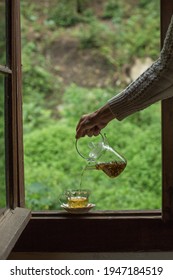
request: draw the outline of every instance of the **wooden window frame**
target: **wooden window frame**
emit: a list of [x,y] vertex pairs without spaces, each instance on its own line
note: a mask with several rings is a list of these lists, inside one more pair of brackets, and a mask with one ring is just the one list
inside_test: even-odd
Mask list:
[[[30,221],[24,232],[16,244],[13,252],[105,252],[158,251],[173,251],[173,241],[172,243],[173,230],[173,175],[170,171],[173,167],[173,128],[172,124],[173,116],[173,98],[161,102],[162,118],[162,186],[163,191],[162,195],[162,209],[158,211],[99,211],[84,215],[70,215],[62,211],[34,212]],[[161,44],[163,42],[173,10],[173,4],[172,0],[161,0]]]
[[[173,119],[173,98],[171,98],[166,100],[162,101],[161,107],[162,113],[162,217],[164,221],[169,221],[173,220],[173,172],[171,172],[173,165],[173,127],[172,123]],[[170,19],[173,14],[173,4],[171,0],[161,0],[161,12],[162,10],[161,17],[161,43],[162,45],[170,20]]]
[[21,77],[21,61],[20,16],[20,0],[4,0],[4,2],[6,13],[6,65],[0,65],[0,74],[5,76],[4,94],[5,93],[5,158],[6,182],[6,208],[1,212],[0,219],[0,259],[6,259],[11,251],[30,218],[30,210],[24,209],[24,184],[23,151],[23,142],[22,119],[22,110]]

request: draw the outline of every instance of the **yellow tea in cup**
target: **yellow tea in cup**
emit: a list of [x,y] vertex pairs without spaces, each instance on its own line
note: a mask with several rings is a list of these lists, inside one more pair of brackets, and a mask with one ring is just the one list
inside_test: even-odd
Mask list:
[[90,191],[81,189],[79,190],[68,190],[65,192],[65,196],[67,200],[66,204],[67,203],[69,207],[70,208],[80,208],[87,207],[88,203],[89,203],[89,199]]
[[68,198],[68,206],[71,208],[82,208],[87,206],[88,204],[88,199],[87,197],[83,197],[77,196],[79,197],[72,197]]

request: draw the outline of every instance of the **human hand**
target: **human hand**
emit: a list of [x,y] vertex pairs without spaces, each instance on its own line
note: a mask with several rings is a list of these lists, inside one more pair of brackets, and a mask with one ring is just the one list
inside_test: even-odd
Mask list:
[[87,136],[91,137],[93,136],[97,136],[103,128],[107,126],[107,125],[111,120],[115,118],[115,117],[110,110],[109,105],[107,104],[104,106],[92,113],[88,114],[82,116],[79,121],[76,128],[76,139],[78,139],[87,135]]

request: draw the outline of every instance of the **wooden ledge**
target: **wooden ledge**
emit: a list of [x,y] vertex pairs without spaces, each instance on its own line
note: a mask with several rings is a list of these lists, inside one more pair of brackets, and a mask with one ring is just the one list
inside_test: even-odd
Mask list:
[[30,210],[23,208],[16,208],[13,210],[9,209],[4,212],[0,217],[0,259],[3,260],[7,258],[15,244],[21,234],[26,226],[30,219]]

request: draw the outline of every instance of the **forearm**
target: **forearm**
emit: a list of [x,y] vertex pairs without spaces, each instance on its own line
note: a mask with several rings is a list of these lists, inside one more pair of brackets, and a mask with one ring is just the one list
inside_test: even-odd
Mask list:
[[94,121],[96,125],[100,124],[104,124],[102,125],[109,123],[113,118],[114,120],[115,116],[112,112],[110,108],[109,104],[105,104],[105,105],[97,110],[93,113],[95,116]]
[[121,120],[139,110],[143,109],[156,102],[173,96],[173,16],[167,33],[167,34],[162,51],[158,60],[151,65],[153,66],[150,67],[124,90],[119,94],[107,102],[110,107],[110,109],[117,119]]
[[111,120],[115,118],[115,116],[111,111],[108,104],[105,104],[105,105],[94,112],[86,115],[83,115],[79,121],[76,128],[76,139],[80,139],[78,138],[83,137],[86,135],[91,136],[97,136],[100,132]]

